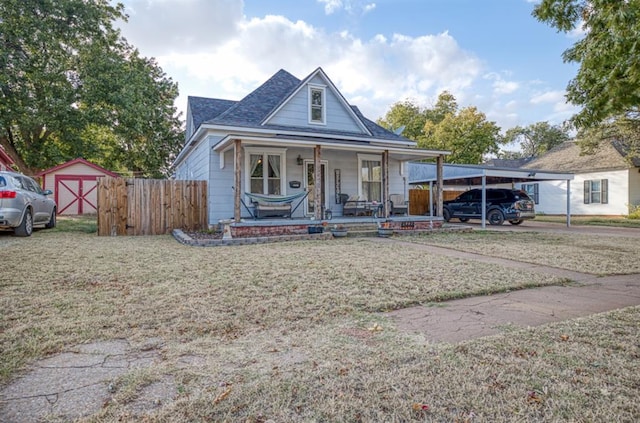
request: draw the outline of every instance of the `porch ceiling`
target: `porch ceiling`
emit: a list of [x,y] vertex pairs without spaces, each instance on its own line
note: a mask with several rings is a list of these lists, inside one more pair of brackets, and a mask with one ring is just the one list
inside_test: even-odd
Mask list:
[[339,139],[334,139],[307,137],[272,136],[268,137],[244,136],[239,136],[229,135],[212,148],[216,151],[225,151],[233,148],[233,140],[240,139],[243,146],[295,147],[300,148],[313,148],[319,144],[323,149],[332,150],[353,151],[367,153],[381,153],[388,150],[389,157],[395,160],[404,161],[419,160],[452,154],[448,151],[420,149],[415,147],[408,147],[403,144],[391,142],[388,144],[383,144],[378,141],[371,141],[367,142]]

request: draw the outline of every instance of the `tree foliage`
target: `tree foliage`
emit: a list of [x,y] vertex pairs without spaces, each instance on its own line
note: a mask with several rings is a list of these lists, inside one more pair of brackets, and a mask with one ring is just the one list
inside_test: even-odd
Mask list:
[[450,163],[475,164],[481,163],[485,155],[496,154],[504,141],[500,134],[500,128],[493,122],[487,121],[486,116],[475,107],[459,108],[454,96],[445,90],[439,96],[435,105],[430,108],[421,108],[409,100],[394,104],[384,118],[378,120],[379,124],[391,129],[406,126],[403,135],[416,141],[421,148],[446,150],[451,151],[451,155],[447,156],[446,161]]
[[640,100],[640,47],[639,43],[640,25],[640,0],[542,0],[534,9],[533,14],[537,19],[554,27],[560,31],[567,32],[579,29],[584,31],[584,36],[563,54],[564,61],[578,63],[580,67],[575,78],[570,81],[567,88],[567,98],[573,103],[584,108],[572,119],[578,128],[593,127],[612,117],[623,116],[628,119],[638,119]]
[[22,171],[28,173],[80,156],[113,170],[132,171],[144,176],[161,176],[181,146],[180,124],[173,102],[178,93],[176,84],[166,76],[154,60],[145,58],[122,38],[112,24],[117,20],[126,20],[121,4],[113,5],[107,0],[5,0],[0,3],[0,92],[0,143]]
[[525,158],[534,157],[538,157],[554,147],[561,144],[570,138],[566,129],[556,125],[551,125],[547,122],[538,122],[525,127],[517,126],[506,131],[505,138],[505,143],[519,143],[522,152],[521,156]]

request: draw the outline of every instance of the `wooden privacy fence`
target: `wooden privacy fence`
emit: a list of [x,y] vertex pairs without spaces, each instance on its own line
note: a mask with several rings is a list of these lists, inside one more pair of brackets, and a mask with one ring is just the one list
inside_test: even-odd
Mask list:
[[167,233],[176,228],[188,230],[199,230],[206,229],[208,225],[207,202],[207,181],[188,181],[131,179],[107,177],[98,179],[98,212],[98,236],[132,235],[157,235]]
[[[409,213],[412,215],[428,215],[430,210],[429,201],[429,189],[411,189],[409,192],[409,205],[410,209]],[[465,190],[459,191],[443,191],[443,201],[454,199]],[[436,201],[435,197],[436,193],[434,189],[433,199],[434,205]]]

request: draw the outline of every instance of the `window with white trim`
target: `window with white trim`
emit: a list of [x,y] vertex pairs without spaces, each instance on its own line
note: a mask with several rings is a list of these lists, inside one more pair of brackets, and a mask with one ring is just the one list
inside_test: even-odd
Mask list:
[[247,149],[245,155],[246,183],[247,191],[251,193],[271,195],[283,195],[285,192],[285,167],[286,159],[285,150],[270,149],[265,151],[258,149]]
[[380,156],[372,155],[358,155],[359,161],[359,194],[362,199],[366,201],[376,201],[380,202],[382,199],[382,161]]
[[309,86],[309,122],[316,124],[325,124],[326,111],[325,106],[325,88],[317,86]]
[[598,179],[596,180],[584,180],[584,204],[608,204],[608,179]]
[[535,204],[539,204],[539,184],[537,183],[534,183],[530,184],[522,184],[521,187],[522,191],[523,191],[533,200]]

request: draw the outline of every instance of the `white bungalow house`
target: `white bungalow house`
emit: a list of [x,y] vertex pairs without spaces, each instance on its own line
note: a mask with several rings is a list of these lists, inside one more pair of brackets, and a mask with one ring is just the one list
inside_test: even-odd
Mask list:
[[[579,146],[574,141],[568,141],[554,148],[545,154],[525,164],[522,168],[532,170],[543,169],[574,174],[570,195],[570,207],[572,215],[625,215],[629,213],[629,205],[640,205],[640,159],[628,160],[624,145],[620,141],[602,142],[594,154],[582,154]],[[536,203],[536,212],[548,214],[565,214],[566,185],[561,181],[541,181],[521,183],[520,188],[528,192]]]
[[[213,225],[224,219],[232,219],[238,223],[256,218],[278,216],[282,209],[294,219],[321,220],[331,214],[334,218],[349,214],[357,215],[378,212],[381,217],[388,217],[393,209],[388,201],[393,194],[406,199],[408,190],[405,162],[435,157],[441,163],[448,152],[418,149],[415,142],[385,129],[363,116],[357,107],[350,105],[322,69],[318,68],[301,80],[284,70],[280,70],[264,83],[239,101],[192,97],[188,99],[185,146],[174,162],[175,179],[208,180],[209,224]],[[347,198],[358,201],[345,204]]]

